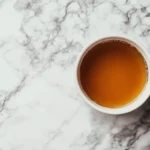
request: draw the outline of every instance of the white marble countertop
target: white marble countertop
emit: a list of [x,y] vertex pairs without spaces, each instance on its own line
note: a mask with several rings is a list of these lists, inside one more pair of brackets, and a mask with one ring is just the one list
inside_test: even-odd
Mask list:
[[84,46],[93,40],[107,35],[122,34],[134,37],[145,45],[145,47],[150,48],[150,0],[0,0],[0,93],[0,150],[150,150],[150,103],[148,102],[141,108],[129,114],[117,116],[106,115],[98,112],[86,105],[78,93],[76,88],[74,79],[75,63],[76,59]]

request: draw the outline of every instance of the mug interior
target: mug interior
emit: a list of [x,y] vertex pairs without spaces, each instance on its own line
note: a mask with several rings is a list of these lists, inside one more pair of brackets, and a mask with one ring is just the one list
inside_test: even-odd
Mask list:
[[[89,46],[84,49],[83,52],[79,58],[77,66],[76,74],[78,87],[79,87],[79,90],[85,101],[91,106],[99,111],[110,114],[121,114],[129,112],[135,109],[141,105],[145,102],[149,95],[148,87],[149,89],[150,87],[149,73],[150,67],[150,58],[148,53],[142,45],[140,43],[140,46],[137,44],[132,40],[122,37],[105,37],[107,38],[100,39],[93,43]],[[109,41],[115,41],[124,42],[131,45],[131,46],[135,47],[138,51],[143,57],[145,61],[147,72],[147,80],[143,89],[135,99],[134,99],[129,103],[120,107],[114,108],[105,107],[98,104],[89,98],[89,97],[84,90],[81,83],[80,74],[81,65],[85,56],[91,51],[92,51],[95,46],[102,43],[106,43]]]

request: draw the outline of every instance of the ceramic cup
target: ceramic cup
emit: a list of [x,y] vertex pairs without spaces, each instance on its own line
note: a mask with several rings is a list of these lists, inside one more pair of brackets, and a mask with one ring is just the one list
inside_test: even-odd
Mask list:
[[[148,98],[150,94],[150,78],[149,74],[150,70],[150,55],[144,46],[138,42],[133,39],[127,37],[121,36],[112,36],[110,37],[105,37],[97,40],[93,42],[84,48],[81,53],[77,61],[76,68],[76,79],[77,87],[79,91],[79,92],[85,101],[86,102],[92,107],[97,110],[103,113],[112,114],[122,114],[130,112],[136,109],[142,105]],[[147,81],[145,86],[141,93],[139,93],[139,96],[131,102],[128,104],[124,106],[117,108],[110,108],[102,106],[96,103],[90,99],[83,89],[81,85],[80,76],[80,67],[82,63],[83,58],[84,58],[89,51],[91,51],[94,46],[101,43],[109,41],[110,40],[117,40],[128,43],[129,44],[135,47],[136,47],[139,52],[143,57],[144,58],[147,65]]]

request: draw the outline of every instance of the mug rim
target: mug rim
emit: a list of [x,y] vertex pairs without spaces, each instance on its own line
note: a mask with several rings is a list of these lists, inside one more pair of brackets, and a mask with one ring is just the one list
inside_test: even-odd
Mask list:
[[[145,48],[143,44],[136,41],[135,40],[125,36],[109,36],[101,38],[95,40],[83,48],[76,62],[76,82],[78,90],[80,94],[83,98],[85,102],[91,106],[93,108],[103,113],[116,115],[123,114],[130,112],[136,109],[142,105],[148,98],[150,94],[149,90],[150,88],[150,81],[149,77],[150,71],[150,54],[149,54],[147,49]],[[130,103],[121,107],[113,108],[105,107],[98,104],[91,99],[89,97],[82,88],[80,83],[79,80],[79,71],[82,61],[85,56],[91,49],[91,47],[93,47],[98,44],[102,42],[110,41],[111,40],[119,40],[123,42],[128,42],[126,43],[133,45],[131,46],[135,46],[138,51],[143,57],[147,65],[148,72],[147,75],[147,81],[145,84],[145,85],[142,90],[136,98]]]

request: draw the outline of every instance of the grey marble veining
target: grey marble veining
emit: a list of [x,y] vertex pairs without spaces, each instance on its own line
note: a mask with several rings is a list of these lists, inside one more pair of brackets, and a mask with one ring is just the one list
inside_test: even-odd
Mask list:
[[87,106],[82,99],[77,91],[74,80],[75,62],[83,47],[92,41],[103,36],[114,35],[126,35],[135,39],[143,44],[149,52],[150,44],[150,0],[0,0],[0,96],[0,150],[82,150],[150,150],[150,105],[149,100],[139,109],[129,114],[117,116],[113,116],[100,113]]

